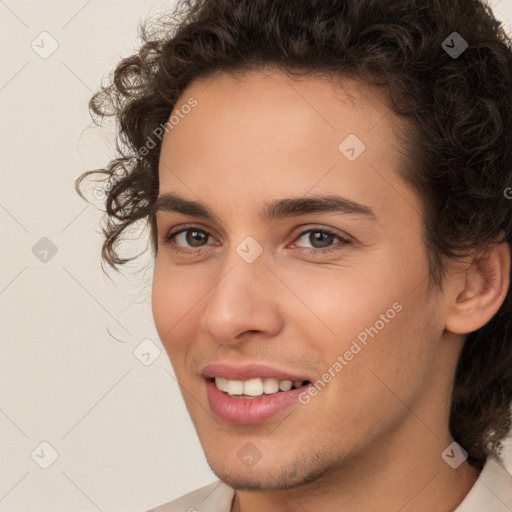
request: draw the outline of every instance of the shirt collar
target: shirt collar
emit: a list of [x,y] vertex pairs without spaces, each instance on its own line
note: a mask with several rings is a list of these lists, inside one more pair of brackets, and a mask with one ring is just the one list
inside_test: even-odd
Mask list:
[[460,505],[456,508],[454,512],[512,512],[512,476],[503,465],[500,460],[491,455],[487,459],[481,472],[476,482]]

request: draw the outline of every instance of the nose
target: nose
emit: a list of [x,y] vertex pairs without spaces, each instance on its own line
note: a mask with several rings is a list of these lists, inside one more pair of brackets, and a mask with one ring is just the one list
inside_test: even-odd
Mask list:
[[219,278],[207,296],[206,303],[201,318],[201,328],[208,333],[219,343],[227,345],[237,345],[245,340],[254,338],[249,333],[259,333],[262,338],[271,337],[277,334],[282,327],[281,311],[278,297],[275,293],[277,285],[275,276],[266,266],[262,255],[250,264],[245,261],[235,251],[225,261]]

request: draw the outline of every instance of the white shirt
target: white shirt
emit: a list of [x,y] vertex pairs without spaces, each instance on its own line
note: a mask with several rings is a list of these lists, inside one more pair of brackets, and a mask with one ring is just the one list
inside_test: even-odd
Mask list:
[[[453,512],[512,512],[512,477],[499,460],[489,456],[478,478],[464,500]],[[145,512],[230,512],[232,501],[234,497],[234,490],[218,479],[216,482],[196,490],[168,503],[161,505]]]

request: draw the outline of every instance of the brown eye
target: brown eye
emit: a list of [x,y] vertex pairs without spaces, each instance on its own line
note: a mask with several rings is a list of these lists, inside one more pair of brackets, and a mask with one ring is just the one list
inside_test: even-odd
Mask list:
[[324,255],[334,251],[338,251],[343,250],[346,245],[350,244],[350,241],[342,237],[335,232],[324,228],[314,228],[302,232],[296,240],[293,245],[296,245],[301,239],[305,239],[311,247],[302,247],[297,245],[298,250],[313,255]]
[[197,230],[188,230],[183,232],[186,236],[185,235],[185,239],[188,244],[193,247],[199,247],[203,245],[208,239],[208,234],[204,232]]
[[325,232],[319,231],[311,231],[309,234],[309,241],[313,246],[313,247],[321,249],[327,247],[331,245],[336,236]]
[[166,237],[163,242],[166,244],[174,243],[173,244],[179,247],[192,248],[198,248],[203,247],[207,243],[210,236],[207,232],[194,228],[187,228],[173,233],[169,233]]

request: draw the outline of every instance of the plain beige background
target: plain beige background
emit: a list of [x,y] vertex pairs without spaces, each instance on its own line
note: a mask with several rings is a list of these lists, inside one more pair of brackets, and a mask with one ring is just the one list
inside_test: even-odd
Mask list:
[[[150,310],[151,262],[148,253],[111,281],[103,275],[100,265],[100,211],[80,199],[73,190],[73,180],[84,171],[106,164],[112,151],[111,130],[94,128],[88,113],[88,100],[121,57],[131,54],[137,46],[137,25],[141,18],[171,9],[174,1],[57,0],[42,2],[31,0],[0,0],[0,71],[1,145],[0,224],[2,231],[0,278],[1,349],[0,369],[0,512],[58,512],[63,511],[141,512],[217,479],[208,467],[185,408],[169,362],[156,333]],[[496,13],[512,32],[512,0],[495,0]],[[134,241],[127,254],[136,254],[147,246]],[[512,452],[505,461],[512,471]],[[99,205],[100,194],[88,196]]]

